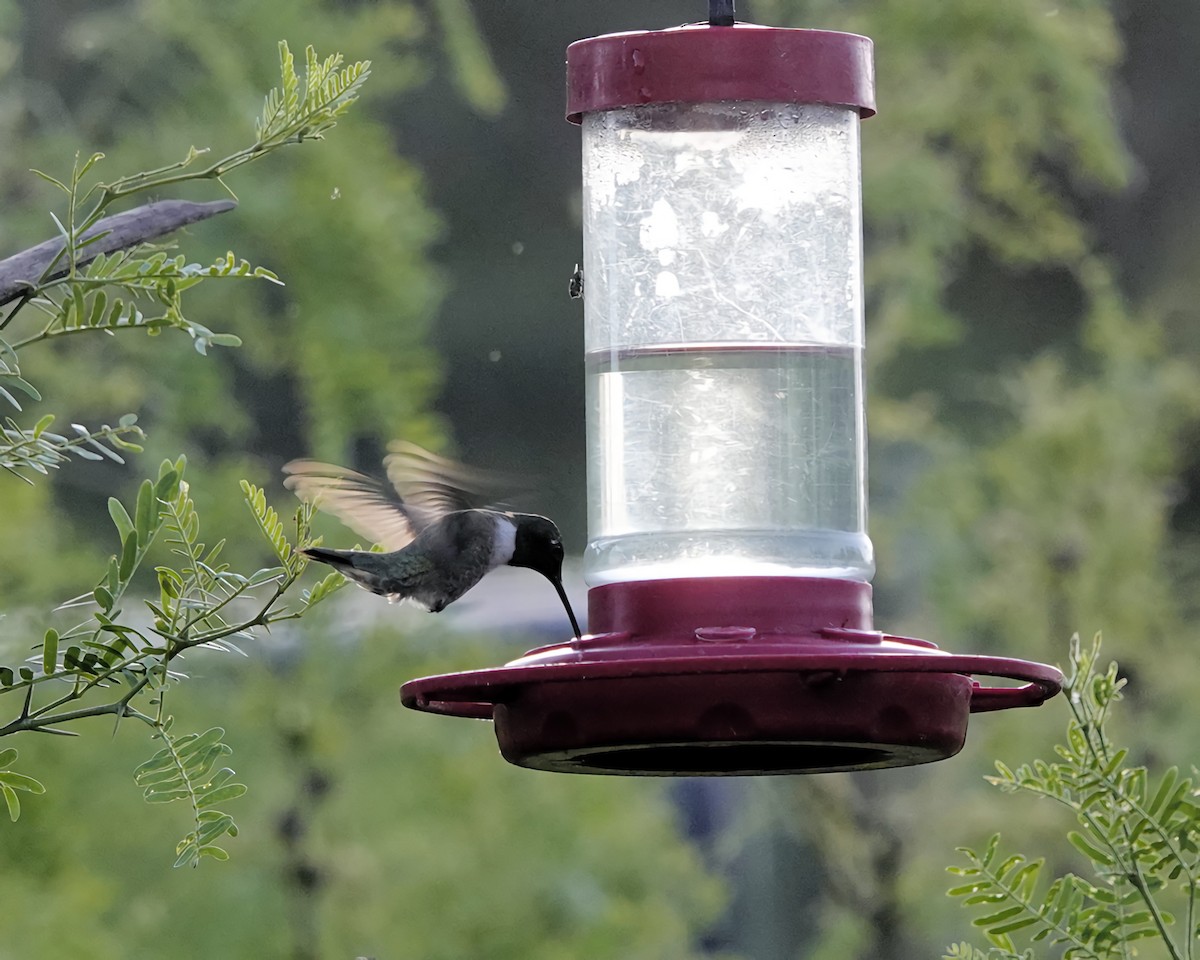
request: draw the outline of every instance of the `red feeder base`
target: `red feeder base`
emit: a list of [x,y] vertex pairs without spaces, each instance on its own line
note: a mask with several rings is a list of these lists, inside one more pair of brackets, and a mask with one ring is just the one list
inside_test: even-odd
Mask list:
[[[796,578],[732,578],[634,582],[596,587],[589,592],[589,622],[596,632],[580,639],[537,649],[503,667],[417,679],[402,686],[402,702],[413,709],[493,720],[502,755],[514,764],[559,772],[667,776],[784,774],[869,769],[915,764],[952,757],[964,744],[969,713],[1039,704],[1059,691],[1063,677],[1055,667],[1006,658],[951,655],[925,641],[884,635],[871,629],[870,585],[855,581]],[[970,678],[974,674],[1026,681],[1018,686],[984,687]]]

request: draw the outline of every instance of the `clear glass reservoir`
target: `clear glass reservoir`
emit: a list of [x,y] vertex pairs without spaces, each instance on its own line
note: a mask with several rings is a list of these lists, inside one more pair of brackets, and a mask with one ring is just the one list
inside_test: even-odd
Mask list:
[[589,542],[584,562],[588,584],[687,577],[771,575],[871,579],[874,554],[866,530],[859,116],[855,108],[770,102],[652,103],[587,113],[582,118],[585,312],[588,415]]

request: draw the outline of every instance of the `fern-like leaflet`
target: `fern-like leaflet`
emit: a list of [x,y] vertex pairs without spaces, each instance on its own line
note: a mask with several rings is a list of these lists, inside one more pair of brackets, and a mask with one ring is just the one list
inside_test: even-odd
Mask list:
[[[262,489],[246,481],[242,481],[243,495],[261,531],[271,545],[288,575],[294,577],[302,573],[308,563],[307,559],[293,548],[288,540],[283,521],[269,504]],[[344,576],[334,571],[302,593],[303,608],[307,610],[331,596],[349,583]],[[309,539],[309,533],[315,508],[309,503],[303,502],[297,510],[295,521],[297,533],[296,541],[306,546],[313,546],[320,543],[320,539]]]
[[281,86],[270,91],[265,99],[262,117],[256,122],[256,134],[260,144],[271,144],[320,138],[358,97],[360,88],[370,74],[370,61],[357,62],[342,68],[343,57],[338,53],[321,60],[311,45],[306,48],[305,80],[302,86],[295,70],[294,57],[285,41],[279,42]]
[[0,751],[0,792],[3,796],[11,821],[15,822],[20,818],[21,804],[18,791],[27,792],[34,795],[45,794],[45,786],[34,778],[12,771],[11,766],[18,756],[18,751],[12,747]]
[[[1147,768],[1128,764],[1128,751],[1114,747],[1105,726],[1111,707],[1121,699],[1122,680],[1114,663],[1098,671],[1099,637],[1086,650],[1075,636],[1070,653],[1073,672],[1065,686],[1072,715],[1063,744],[1056,747],[1059,762],[1036,761],[1013,770],[997,762],[998,775],[987,779],[1007,792],[1025,792],[1049,798],[1071,810],[1082,828],[1068,832],[1069,843],[1090,862],[1097,884],[1071,873],[1054,879],[1043,894],[1036,891],[1043,863],[1015,854],[998,863],[999,835],[993,836],[983,852],[960,848],[969,865],[949,869],[967,881],[948,891],[968,906],[999,908],[974,919],[994,948],[987,956],[1006,959],[1018,956],[1011,934],[1018,933],[1062,947],[1066,958],[1128,957],[1131,942],[1157,938],[1173,960],[1191,960],[1199,931],[1196,922],[1197,877],[1200,873],[1200,811],[1192,781],[1172,766],[1161,776],[1153,790]],[[1185,922],[1176,936],[1176,908],[1181,908]]]
[[282,564],[290,571],[296,563],[293,551],[288,541],[284,525],[275,510],[268,504],[264,491],[255,485],[243,480],[241,484],[244,497],[253,514],[260,529]]
[[[288,609],[283,600],[307,565],[300,551],[311,544],[311,506],[296,509],[294,546],[261,490],[246,485],[247,503],[281,564],[242,576],[220,560],[222,541],[209,548],[199,540],[200,523],[183,477],[185,461],[162,463],[156,480],[145,479],[131,508],[111,497],[107,507],[120,544],[94,587],[60,606],[59,611],[86,610],[86,618],[68,627],[47,629],[24,664],[0,667],[0,702],[13,707],[0,722],[0,737],[26,732],[74,735],[73,724],[96,717],[135,718],[152,727],[165,746],[135,772],[149,802],[189,799],[193,825],[176,850],[177,866],[228,855],[215,841],[238,832],[232,818],[217,807],[245,792],[229,768],[214,769],[230,751],[220,728],[176,738],[163,702],[173,684],[185,678],[173,665],[194,647],[233,650],[232,637],[251,637],[256,629],[298,617],[343,585],[335,574],[304,593],[298,608]],[[286,43],[280,43],[281,91],[270,92],[254,144],[196,170],[197,162],[209,152],[192,147],[180,161],[107,182],[96,181],[94,171],[104,155],[76,156],[69,179],[33,171],[66,197],[66,211],[50,215],[61,237],[36,264],[37,277],[11,276],[0,317],[0,400],[20,411],[19,393],[38,401],[38,389],[23,377],[18,355],[22,349],[63,336],[177,329],[189,334],[197,350],[240,344],[240,340],[185,318],[181,294],[203,280],[247,278],[279,282],[274,273],[229,254],[205,267],[138,238],[159,237],[185,220],[172,219],[151,230],[140,218],[144,208],[108,217],[105,211],[117,200],[190,181],[215,180],[228,190],[223,175],[284,145],[320,138],[357,98],[370,69],[366,61],[343,68],[340,54],[320,60],[311,46],[306,50],[306,74],[302,86]],[[121,451],[139,451],[142,434],[133,415],[96,430],[72,423],[70,432],[52,432],[53,415],[45,415],[30,429],[9,418],[0,421],[0,468],[28,481],[28,473],[44,474],[74,458],[123,462]],[[124,612],[128,591],[159,538],[169,540],[174,559],[155,568],[158,592],[144,602],[153,626]],[[16,750],[0,750],[0,791],[13,821],[20,815],[19,791],[44,793],[41,782],[10,769]],[[140,232],[119,235],[113,223],[141,223]],[[233,205],[218,201],[219,213]],[[38,255],[44,244],[25,252]]]
[[188,320],[183,313],[182,292],[209,278],[235,278],[262,279],[281,284],[274,272],[235,257],[231,252],[208,266],[187,262],[181,254],[170,259],[162,249],[140,246],[111,256],[99,255],[80,276],[48,282],[30,304],[49,318],[40,330],[9,346],[14,351],[44,340],[97,331],[111,334],[129,330],[142,330],[154,336],[163,329],[177,329],[191,336],[198,352],[205,354],[208,346],[239,346],[241,338],[225,333],[216,333],[201,324]]
[[[141,330],[152,335],[164,329],[177,329],[190,336],[197,351],[204,355],[211,346],[238,346],[241,340],[234,335],[215,331],[186,317],[181,297],[184,291],[205,279],[249,278],[280,282],[272,271],[237,258],[231,253],[207,266],[187,262],[182,256],[169,256],[162,246],[146,243],[89,259],[88,247],[98,239],[94,229],[112,203],[126,197],[194,180],[216,180],[228,189],[222,177],[240,165],[262,157],[287,144],[322,138],[357,98],[369,71],[369,61],[343,66],[341,54],[320,59],[311,46],[307,48],[304,83],[297,77],[288,44],[280,42],[281,87],[268,93],[263,116],[256,124],[256,142],[199,170],[192,166],[209,152],[192,147],[181,161],[111,181],[86,184],[105,155],[96,152],[82,162],[77,155],[69,178],[60,179],[41,171],[33,172],[67,196],[65,216],[50,215],[63,239],[63,252],[10,308],[0,314],[0,333],[40,315],[40,322],[22,335],[0,339],[0,399],[20,411],[19,393],[39,400],[38,389],[21,375],[18,354],[25,348],[54,339],[89,334]],[[10,421],[0,436],[0,467],[29,480],[28,471],[43,473],[64,461],[54,444],[38,444],[29,431]]]
[[232,748],[223,741],[224,729],[213,727],[201,734],[188,734],[176,738],[172,733],[172,718],[167,717],[153,735],[166,745],[134,771],[135,781],[143,790],[144,799],[150,803],[164,803],[186,799],[191,805],[193,827],[177,845],[174,867],[197,866],[204,856],[227,861],[229,854],[215,842],[224,836],[237,837],[238,829],[232,817],[216,807],[246,794],[247,786],[232,780],[235,772],[226,766],[214,771],[218,761],[232,753]]
[[27,474],[31,471],[44,475],[70,461],[72,456],[90,460],[109,459],[119,463],[125,462],[118,451],[141,452],[142,448],[136,441],[145,438],[137,423],[137,416],[130,414],[122,417],[115,427],[104,425],[96,429],[90,429],[78,424],[72,424],[73,437],[48,430],[55,420],[54,414],[46,414],[31,428],[23,428],[9,417],[0,422],[0,468],[28,483],[32,482]]
[[326,576],[312,587],[303,591],[302,598],[306,609],[314,606],[346,586],[350,582],[342,575],[335,571]]
[[36,401],[42,399],[35,387],[22,377],[19,365],[17,352],[8,342],[0,337],[0,395],[19,411],[23,408],[9,388],[15,389]]
[[[194,827],[180,843],[176,856],[179,865],[197,863],[206,856],[224,860],[225,852],[215,841],[236,831],[232,819],[215,806],[241,794],[245,787],[231,782],[232,770],[213,771],[218,758],[230,752],[221,735],[210,731],[198,736],[173,737],[164,704],[169,691],[186,676],[177,669],[182,656],[197,646],[220,651],[237,650],[232,640],[253,637],[257,629],[296,618],[340,588],[345,581],[336,573],[304,593],[298,606],[286,605],[286,595],[308,564],[300,551],[311,544],[312,507],[301,503],[295,511],[295,542],[289,541],[285,524],[258,487],[243,483],[246,502],[269,545],[282,563],[243,576],[219,559],[224,541],[208,546],[201,538],[201,523],[184,476],[186,465],[184,458],[162,462],[157,478],[144,480],[129,508],[113,497],[107,507],[120,544],[96,587],[64,604],[61,610],[88,609],[88,618],[69,628],[47,630],[34,655],[16,669],[0,665],[0,694],[24,694],[17,716],[0,726],[0,736],[27,730],[70,734],[63,726],[88,717],[136,718],[152,727],[166,745],[137,771],[138,782],[151,802],[190,799]],[[159,592],[142,602],[151,614],[152,626],[144,627],[142,618],[126,618],[124,608],[131,583],[156,543],[162,541],[173,559],[154,568]],[[15,790],[37,791],[36,782],[0,767],[0,792],[12,811],[20,812]],[[112,688],[117,696],[98,703],[94,699]]]

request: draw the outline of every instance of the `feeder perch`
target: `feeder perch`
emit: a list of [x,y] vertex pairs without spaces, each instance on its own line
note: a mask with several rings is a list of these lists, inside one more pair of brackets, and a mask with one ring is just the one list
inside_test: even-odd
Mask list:
[[[708,23],[591,38],[568,47],[568,119],[582,126],[589,531],[584,571],[589,585],[589,635],[533,650],[503,667],[412,680],[401,688],[404,705],[429,712],[493,720],[501,752],[513,764],[561,772],[639,775],[753,775],[869,769],[942,760],[962,749],[970,713],[1039,704],[1059,691],[1063,677],[1055,667],[1008,658],[953,655],[924,640],[888,635],[873,629],[870,582],[875,563],[866,525],[859,123],[875,112],[872,41],[852,34],[751,26],[716,16]],[[1005,678],[1018,684],[986,685],[975,678]]]

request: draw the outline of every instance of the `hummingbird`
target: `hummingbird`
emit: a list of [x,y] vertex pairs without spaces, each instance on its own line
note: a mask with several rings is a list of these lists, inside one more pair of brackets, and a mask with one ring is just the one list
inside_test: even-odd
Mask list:
[[349,580],[392,601],[411,599],[435,614],[459,598],[494,568],[505,565],[533,569],[551,581],[563,603],[576,639],[582,635],[562,583],[563,542],[556,524],[543,516],[474,505],[484,475],[407,442],[393,442],[384,461],[387,482],[345,467],[302,458],[284,465],[285,486],[367,538],[382,545],[387,553],[314,547],[302,551],[308,558],[329,564]]

